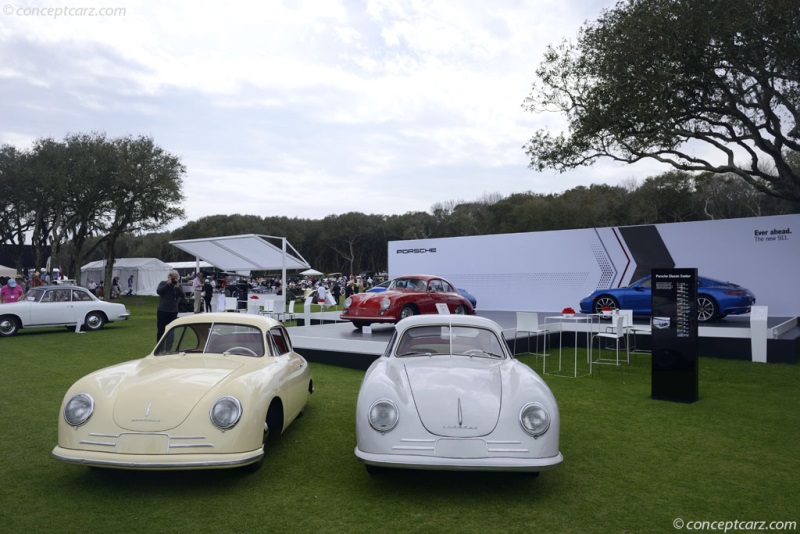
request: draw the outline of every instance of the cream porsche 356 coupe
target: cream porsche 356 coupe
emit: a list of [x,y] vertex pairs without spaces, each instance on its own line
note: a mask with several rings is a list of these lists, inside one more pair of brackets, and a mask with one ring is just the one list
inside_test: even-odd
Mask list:
[[142,359],[126,362],[93,372],[77,381],[66,393],[60,411],[57,446],[52,451],[55,459],[95,467],[148,470],[229,468],[242,466],[259,467],[264,457],[268,433],[279,436],[304,410],[314,382],[306,359],[293,351],[287,332],[279,321],[256,315],[225,313],[207,313],[184,317],[172,322],[152,353]]
[[420,315],[400,320],[384,354],[373,363],[365,374],[358,397],[356,413],[357,446],[354,454],[372,472],[387,468],[400,468],[442,470],[521,471],[534,474],[554,468],[564,460],[559,450],[559,411],[555,398],[546,383],[529,367],[514,358],[508,349],[499,325],[487,318],[463,315]]

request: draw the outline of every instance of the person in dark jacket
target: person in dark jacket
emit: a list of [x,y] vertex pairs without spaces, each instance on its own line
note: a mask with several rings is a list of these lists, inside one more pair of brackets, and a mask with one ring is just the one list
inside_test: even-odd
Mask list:
[[167,280],[160,282],[157,288],[157,293],[159,297],[159,301],[157,309],[157,340],[160,340],[165,330],[167,325],[177,318],[178,314],[178,302],[183,296],[183,291],[180,285],[180,276],[178,272],[173,270],[169,272]]
[[205,312],[212,312],[212,305],[213,291],[214,289],[211,283],[211,279],[206,278],[202,287],[203,297],[205,305]]

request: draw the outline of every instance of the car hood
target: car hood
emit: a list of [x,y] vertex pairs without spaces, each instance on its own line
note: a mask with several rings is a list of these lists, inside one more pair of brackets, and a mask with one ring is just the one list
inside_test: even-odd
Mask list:
[[445,357],[415,358],[404,364],[412,394],[421,422],[431,434],[448,437],[474,437],[488,435],[496,427],[499,417],[502,393],[502,362],[485,359],[453,356]]
[[213,388],[225,380],[243,365],[239,362],[233,360],[195,356],[178,357],[148,358],[139,361],[137,365],[130,367],[114,388],[114,402],[113,415],[115,423],[121,428],[141,432],[165,431],[177,427],[186,419],[201,399]]

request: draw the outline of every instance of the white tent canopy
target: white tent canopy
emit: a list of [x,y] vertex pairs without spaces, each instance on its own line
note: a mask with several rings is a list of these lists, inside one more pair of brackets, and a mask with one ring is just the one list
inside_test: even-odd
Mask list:
[[14,277],[17,273],[16,269],[0,265],[0,276],[10,277]]
[[323,274],[323,273],[319,271],[312,268],[301,272],[300,274],[304,276],[318,276]]
[[[311,267],[308,263],[284,238],[269,236],[250,234],[249,235],[227,236],[176,241],[171,241],[170,244],[225,271],[265,271],[285,269],[305,269]],[[267,240],[274,239],[281,240],[284,245],[278,247]],[[286,247],[291,247],[292,254],[287,251]]]
[[[142,295],[153,296],[157,295],[156,290],[159,283],[167,278],[167,274],[172,270],[171,266],[155,258],[119,258],[114,261],[113,276],[119,276],[122,293],[126,293],[128,289],[127,282],[129,277],[133,276],[134,280],[133,291],[135,295]],[[80,282],[82,286],[87,286],[90,280],[94,280],[99,285],[100,281],[104,280],[106,260],[102,260],[89,263],[81,267],[81,277]]]
[[[285,300],[286,290],[286,270],[307,269],[311,266],[294,247],[284,237],[250,234],[244,235],[213,237],[169,242],[174,246],[200,259],[208,262],[221,270],[230,272],[249,271],[267,271],[282,270],[282,294]],[[279,242],[281,246],[275,246],[270,240]]]
[[213,265],[208,262],[204,261],[191,261],[187,262],[168,262],[168,265],[173,269],[179,270],[180,269],[197,269],[198,267],[201,269],[208,269],[213,268]]

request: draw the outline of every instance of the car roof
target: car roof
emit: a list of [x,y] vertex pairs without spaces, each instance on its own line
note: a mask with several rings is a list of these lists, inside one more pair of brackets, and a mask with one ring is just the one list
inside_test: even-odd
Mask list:
[[265,329],[269,329],[281,323],[275,319],[269,318],[265,316],[255,314],[220,312],[210,313],[190,314],[179,318],[169,324],[170,329],[171,327],[195,323],[204,323],[213,322],[231,324],[238,324],[250,326],[254,326]]
[[81,289],[85,290],[87,289],[77,285],[71,284],[57,284],[55,285],[45,285],[33,287],[29,287],[28,289]]
[[498,323],[487,318],[474,315],[448,314],[426,314],[422,315],[416,315],[403,319],[396,324],[396,329],[398,334],[402,334],[407,329],[419,326],[429,326],[433,325],[452,326],[468,326],[486,328],[493,330],[499,335],[502,333],[502,329]]

